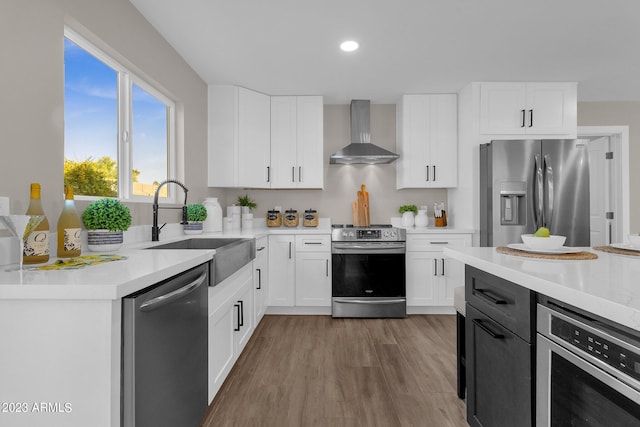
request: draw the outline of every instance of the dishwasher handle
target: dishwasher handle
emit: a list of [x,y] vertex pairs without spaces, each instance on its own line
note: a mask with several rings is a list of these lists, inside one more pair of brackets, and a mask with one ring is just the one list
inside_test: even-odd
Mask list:
[[163,295],[154,298],[140,305],[140,311],[146,312],[154,310],[166,305],[182,297],[198,288],[205,280],[207,274],[205,270],[196,280],[180,288]]

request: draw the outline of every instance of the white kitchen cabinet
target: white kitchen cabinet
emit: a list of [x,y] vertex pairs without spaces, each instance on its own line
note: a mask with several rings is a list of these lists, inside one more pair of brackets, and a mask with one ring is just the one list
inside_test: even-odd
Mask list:
[[253,262],[254,266],[253,278],[254,282],[254,322],[256,326],[258,325],[265,313],[268,306],[268,237],[265,236],[260,238],[256,239],[256,256]]
[[308,306],[331,307],[331,247],[330,236],[306,235],[296,235],[295,292],[295,296],[296,306]]
[[396,185],[398,189],[405,188],[448,188],[457,186],[457,152],[458,148],[457,115],[457,94],[420,94],[418,95],[404,95],[397,107],[397,150],[400,157],[396,163]]
[[270,146],[270,96],[241,87],[210,85],[208,89],[208,186],[213,187],[269,188]]
[[509,135],[561,135],[574,134],[577,126],[577,83],[519,83],[482,82],[480,86],[480,134]]
[[253,264],[249,263],[221,283],[209,289],[209,329],[208,352],[209,356],[208,373],[208,393],[209,403],[214,398],[253,332],[255,328],[253,310]]
[[270,235],[268,238],[268,277],[269,282],[268,301],[268,306],[290,307],[295,305],[295,236],[291,235]]
[[270,170],[271,188],[323,188],[323,100],[321,96],[271,96],[271,153]]
[[407,236],[406,270],[407,292],[407,306],[412,307],[453,307],[453,288],[464,285],[464,265],[443,255],[443,247],[460,247],[471,246],[473,235],[465,233],[451,233],[449,234],[419,234]]

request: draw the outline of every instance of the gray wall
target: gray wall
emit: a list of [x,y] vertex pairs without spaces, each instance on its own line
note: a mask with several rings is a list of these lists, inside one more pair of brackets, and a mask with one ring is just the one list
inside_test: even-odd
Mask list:
[[640,102],[579,102],[577,112],[578,126],[609,126],[622,125],[629,126],[629,158],[622,161],[629,161],[629,174],[630,192],[629,196],[630,210],[630,233],[640,233],[640,193],[640,168],[636,166],[640,160]]

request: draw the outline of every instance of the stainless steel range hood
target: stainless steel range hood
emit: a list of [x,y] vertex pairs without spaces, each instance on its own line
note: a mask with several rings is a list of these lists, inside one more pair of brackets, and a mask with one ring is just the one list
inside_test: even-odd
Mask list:
[[352,100],[350,105],[351,125],[351,143],[342,149],[332,154],[330,158],[330,164],[386,164],[391,163],[400,157],[398,155],[385,149],[370,143],[370,100]]

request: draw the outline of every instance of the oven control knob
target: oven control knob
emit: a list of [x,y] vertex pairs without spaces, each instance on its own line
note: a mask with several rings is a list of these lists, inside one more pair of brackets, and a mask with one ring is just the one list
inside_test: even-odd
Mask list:
[[394,231],[390,231],[390,236],[394,238],[396,237],[396,232]]

